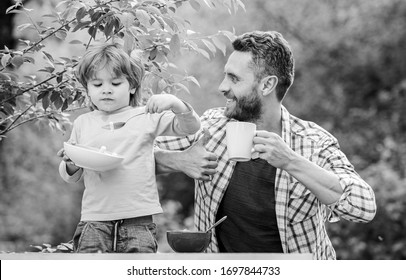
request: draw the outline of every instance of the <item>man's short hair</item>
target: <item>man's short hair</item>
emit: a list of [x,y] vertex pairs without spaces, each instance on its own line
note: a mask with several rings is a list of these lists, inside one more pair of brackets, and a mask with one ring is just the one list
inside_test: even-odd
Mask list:
[[255,31],[251,32],[248,32],[236,38],[232,44],[235,51],[246,52],[250,52],[253,58],[252,65],[257,81],[269,75],[275,75],[278,79],[278,83],[276,89],[277,98],[281,101],[292,84],[294,79],[294,58],[290,46],[280,33],[273,31],[261,32],[263,31]]

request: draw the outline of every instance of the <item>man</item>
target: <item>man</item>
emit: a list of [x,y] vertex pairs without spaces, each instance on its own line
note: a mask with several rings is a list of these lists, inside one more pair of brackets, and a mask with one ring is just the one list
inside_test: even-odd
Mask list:
[[[375,197],[372,189],[356,172],[340,148],[336,139],[329,133],[314,123],[302,120],[290,114],[281,103],[293,81],[294,73],[294,62],[290,47],[281,34],[274,32],[255,32],[245,33],[233,42],[234,50],[225,66],[225,76],[219,88],[227,100],[225,107],[208,110],[200,117],[204,129],[193,137],[161,139],[158,144],[166,150],[156,150],[155,154],[158,171],[181,171],[196,179],[195,198],[195,225],[198,230],[204,231],[217,220],[226,215],[227,219],[217,227],[208,248],[208,252],[257,252],[312,253],[316,259],[335,259],[336,255],[326,231],[325,221],[335,222],[342,218],[357,222],[368,222],[373,219],[376,211]],[[228,160],[225,138],[225,126],[230,121],[247,121],[257,123],[257,132],[253,140],[254,146],[253,158],[247,162],[236,162]]]

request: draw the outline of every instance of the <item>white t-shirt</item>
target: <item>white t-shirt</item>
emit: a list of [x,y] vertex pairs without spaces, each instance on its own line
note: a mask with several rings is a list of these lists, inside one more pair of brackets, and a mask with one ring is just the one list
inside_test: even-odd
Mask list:
[[153,148],[155,138],[162,135],[173,136],[183,136],[193,134],[201,127],[199,117],[192,109],[189,113],[175,114],[169,111],[157,114],[144,114],[130,119],[128,123],[120,129],[112,130],[101,128],[111,122],[122,122],[127,120],[132,116],[143,111],[144,107],[126,107],[110,114],[100,111],[93,111],[79,116],[74,122],[72,133],[69,141],[96,148],[106,147],[107,151],[119,154],[125,157],[120,166],[112,170],[102,172],[98,172],[82,168],[70,177],[66,171],[66,163],[62,161],[59,168],[60,175],[67,182],[78,182],[83,176],[85,188],[82,201],[81,221],[103,221],[123,219],[162,213],[156,184]]

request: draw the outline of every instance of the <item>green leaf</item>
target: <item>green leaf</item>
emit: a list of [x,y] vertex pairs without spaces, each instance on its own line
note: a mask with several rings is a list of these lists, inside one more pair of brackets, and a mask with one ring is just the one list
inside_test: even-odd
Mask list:
[[244,3],[240,0],[232,0],[236,2],[235,3],[245,11],[246,11]]
[[26,29],[30,27],[32,27],[34,26],[30,23],[24,23],[26,24],[22,24],[18,26],[17,26],[16,30],[18,31],[16,32],[21,32]]
[[204,0],[205,4],[210,8],[215,8],[215,6],[213,2],[214,1],[208,0]]
[[60,75],[57,75],[56,80],[58,83],[61,83],[63,79],[63,75],[62,74],[58,74]]
[[47,66],[43,68],[38,70],[39,72],[43,72],[52,73],[56,70],[55,69],[54,67]]
[[11,60],[11,62],[15,67],[19,68],[24,62],[24,60],[22,56],[20,55],[16,55],[18,56],[14,56]]
[[91,21],[93,22],[97,22],[99,19],[103,14],[102,12],[98,11],[94,12],[91,16]]
[[0,81],[3,80],[4,80],[10,81],[11,79],[9,75],[8,77],[8,75],[4,73],[0,73]]
[[67,243],[61,243],[61,244],[57,246],[57,250],[58,249],[62,251],[66,251],[71,252],[73,251],[73,244]]
[[133,48],[135,40],[134,36],[129,33],[128,32],[124,38],[124,45],[123,47],[126,52],[129,52],[134,49]]
[[88,27],[91,22],[92,21],[83,21],[85,22],[80,22],[73,28],[72,32],[75,32],[80,29],[85,29],[83,28]]
[[202,49],[198,48],[195,50],[208,60],[210,60],[210,56],[209,53]]
[[174,31],[177,32],[179,29],[174,19],[170,17],[163,17],[163,19],[167,25],[168,26]]
[[117,15],[117,19],[118,17],[122,25],[126,28],[128,28],[132,26],[134,22],[135,18],[135,16],[133,14],[126,12],[119,15]]
[[153,14],[160,15],[162,15],[161,11],[157,8],[155,6],[149,5],[147,6],[141,8],[143,8],[147,10],[149,12]]
[[159,78],[157,88],[157,92],[155,93],[161,93],[168,85],[168,84],[164,79],[160,79]]
[[159,27],[163,30],[165,30],[165,21],[159,16],[153,16],[154,19],[159,23]]
[[67,36],[67,31],[62,29],[55,33],[55,37],[59,38],[57,39],[65,40],[65,39]]
[[114,25],[114,21],[110,19],[109,19],[106,24],[104,29],[104,33],[106,37],[107,37],[111,36],[113,31]]
[[11,104],[7,103],[6,103],[4,104],[3,105],[3,112],[4,110],[6,114],[9,115],[13,115],[14,113],[14,109]]
[[202,41],[210,51],[214,54],[216,53],[216,47],[209,41],[205,39],[202,39]]
[[190,92],[188,88],[184,85],[181,83],[176,83],[175,85],[178,89],[179,87],[181,91],[182,90],[189,94],[190,94]]
[[63,104],[63,100],[62,99],[60,96],[57,96],[55,100],[54,99],[53,103],[56,109],[60,109],[61,108]]
[[61,59],[67,63],[71,63],[72,61],[72,59],[68,57],[62,57],[61,55],[60,59]]
[[43,91],[39,93],[37,97],[37,100],[39,100],[43,99],[46,95],[46,94],[50,93],[47,91]]
[[54,61],[53,56],[47,52],[46,51],[42,51],[42,53],[46,56],[44,57],[48,58],[49,61],[53,63]]
[[55,90],[55,91],[52,92],[50,96],[51,103],[52,102],[54,102],[59,96],[60,98],[60,94],[59,92]]
[[157,48],[153,48],[150,52],[149,57],[150,60],[154,60],[156,58],[158,50],[157,52]]
[[179,54],[180,52],[180,39],[178,34],[174,34],[171,38],[170,45],[169,44],[170,49],[174,55]]
[[141,9],[139,9],[135,11],[137,19],[139,20],[141,24],[147,27],[150,26],[150,17],[147,12]]
[[87,12],[86,7],[81,7],[76,13],[76,18],[79,23],[81,20],[82,19],[86,16]]
[[189,3],[194,10],[199,11],[201,7],[200,4],[201,3],[199,3],[195,0],[189,0]]
[[46,14],[41,16],[44,18],[52,18],[57,19],[58,18],[57,15],[51,14]]
[[69,106],[68,99],[66,99],[63,103],[61,110],[61,111],[65,111],[68,107]]
[[200,84],[196,78],[192,76],[187,76],[186,79],[188,82],[192,82],[193,83],[199,87],[200,87]]
[[63,5],[68,3],[68,1],[60,1],[59,4],[56,5],[56,8],[58,8]]
[[42,251],[43,248],[40,246],[36,246],[30,245],[30,247],[37,249],[40,251]]
[[30,100],[31,104],[35,104],[34,105],[37,103],[37,99],[38,95],[36,91],[31,91],[30,94]]
[[1,64],[4,68],[7,67],[8,64],[10,59],[11,59],[11,55],[10,54],[6,54],[2,56],[1,60]]
[[96,33],[97,32],[97,28],[95,26],[91,26],[88,30],[88,34],[91,35],[92,38],[95,39]]
[[15,9],[17,9],[20,5],[20,3],[16,3],[16,4],[11,6],[6,9],[6,14],[10,13]]
[[72,90],[69,88],[63,88],[62,91],[62,95],[65,99],[71,96],[72,94]]
[[5,13],[8,14],[21,14],[25,12],[18,10],[12,10],[8,12]]
[[225,43],[220,40],[220,39],[216,37],[213,37],[211,38],[214,44],[223,54],[224,55],[226,55],[226,49],[227,47]]
[[73,40],[68,43],[70,44],[84,44],[82,41],[78,40]]
[[42,105],[45,111],[49,106],[50,104],[49,93],[49,91],[48,93],[47,91],[42,99]]
[[236,36],[235,34],[229,31],[226,31],[224,30],[219,32],[223,35],[231,41],[231,42],[235,40]]

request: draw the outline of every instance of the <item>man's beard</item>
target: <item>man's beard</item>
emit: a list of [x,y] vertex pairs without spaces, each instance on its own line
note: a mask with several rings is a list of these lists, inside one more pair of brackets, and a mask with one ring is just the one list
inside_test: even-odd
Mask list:
[[252,88],[251,94],[247,96],[244,96],[237,100],[235,108],[231,112],[228,108],[224,113],[224,115],[229,118],[233,118],[239,121],[254,122],[259,119],[262,113],[262,107],[263,105],[258,93],[256,86]]

